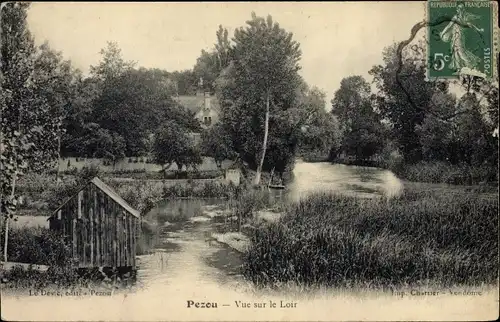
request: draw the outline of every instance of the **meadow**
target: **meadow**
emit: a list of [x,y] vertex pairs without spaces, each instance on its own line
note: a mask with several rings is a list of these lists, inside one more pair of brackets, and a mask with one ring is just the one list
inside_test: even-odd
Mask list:
[[283,217],[276,222],[262,225],[251,234],[252,246],[244,256],[244,276],[258,286],[273,288],[290,282],[303,287],[364,287],[389,288],[423,284],[437,286],[494,284],[498,276],[498,200],[483,198],[479,195],[462,194],[458,199],[456,194],[438,194],[408,191],[399,197],[391,199],[379,198],[362,200],[351,197],[329,194],[317,194],[304,199],[285,210]]

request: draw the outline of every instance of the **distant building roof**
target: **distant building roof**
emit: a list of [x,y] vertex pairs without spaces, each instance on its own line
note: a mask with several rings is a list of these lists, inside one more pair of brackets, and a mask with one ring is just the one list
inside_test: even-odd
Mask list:
[[[198,113],[202,108],[204,105],[204,101],[205,97],[202,95],[193,95],[191,96],[180,96],[174,97],[175,102],[176,101],[190,111],[194,113]],[[215,96],[210,96],[210,103],[211,109],[217,110],[218,108],[218,102]]]
[[[111,198],[129,213],[138,218],[140,218],[140,213],[129,205],[126,201],[122,198],[110,187],[103,182],[97,177],[95,177],[85,185],[78,190],[78,194],[82,190],[89,184],[91,183],[98,187],[98,188]],[[73,196],[67,200],[63,203],[53,212],[52,217],[56,213],[70,200],[75,197]]]

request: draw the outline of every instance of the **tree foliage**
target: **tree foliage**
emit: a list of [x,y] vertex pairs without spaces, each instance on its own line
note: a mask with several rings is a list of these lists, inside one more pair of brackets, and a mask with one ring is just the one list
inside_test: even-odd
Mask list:
[[331,150],[336,150],[340,148],[341,138],[340,125],[337,117],[330,113],[325,108],[326,103],[325,99],[326,95],[320,89],[314,88],[308,89],[301,96],[301,107],[298,111],[302,113],[300,120],[305,120],[298,125],[301,131],[299,143],[301,153],[307,154],[324,155],[328,155]]
[[[420,160],[422,152],[418,136],[415,131],[416,126],[422,124],[428,109],[431,104],[431,99],[436,89],[436,83],[425,81],[425,75],[426,71],[425,66],[420,60],[421,57],[415,57],[415,55],[408,53],[402,57],[398,57],[396,44],[385,49],[383,53],[383,58],[384,64],[375,66],[369,71],[373,78],[378,91],[376,108],[380,111],[382,117],[389,121],[393,128],[392,133],[404,157],[407,162],[416,162]],[[401,88],[402,84],[413,101],[408,100],[407,93]],[[401,83],[397,83],[399,78]]]
[[116,42],[107,42],[106,48],[101,49],[100,53],[102,57],[101,61],[95,66],[90,66],[90,72],[93,78],[98,80],[103,81],[109,80],[117,78],[122,75],[126,72],[131,70],[135,66],[135,62],[131,61],[125,61],[122,57],[121,50]]
[[[115,43],[108,43],[108,47],[102,50],[102,60],[98,65],[91,68],[91,77],[80,81],[77,96],[70,108],[72,113],[66,124],[68,130],[64,142],[63,150],[68,154],[74,154],[84,156],[106,157],[113,162],[119,157],[125,155],[132,156],[147,154],[150,150],[149,143],[151,135],[156,132],[164,120],[173,120],[190,130],[199,130],[199,123],[194,119],[194,114],[178,105],[172,98],[176,93],[177,89],[168,72],[158,69],[134,68],[134,63],[124,61],[119,49]],[[109,150],[104,152],[103,147]]]
[[202,49],[201,55],[198,59],[193,69],[193,73],[196,77],[196,80],[203,79],[204,85],[204,89],[213,93],[215,92],[215,81],[219,76],[223,69],[227,67],[232,59],[232,49],[230,41],[228,37],[228,30],[220,25],[216,33],[217,41],[212,50],[208,52]]
[[62,62],[60,55],[50,50],[47,45],[37,48],[27,26],[26,20],[29,3],[7,3],[2,7],[1,16],[2,39],[1,58],[1,127],[2,213],[12,215],[17,204],[15,190],[17,178],[27,169],[34,171],[41,171],[58,158],[58,140],[64,115],[63,111],[71,95],[72,73],[69,62]]
[[[217,83],[217,92],[222,105],[222,120],[231,136],[238,155],[253,168],[257,169],[256,184],[260,179],[260,171],[270,164],[271,159],[265,159],[268,137],[270,142],[286,141],[282,146],[287,147],[292,152],[295,148],[295,140],[287,125],[282,115],[288,109],[292,108],[297,102],[297,90],[302,81],[298,74],[301,52],[298,43],[293,40],[293,35],[282,28],[269,15],[266,19],[256,16],[253,12],[251,20],[247,21],[247,26],[235,30],[231,52],[232,62],[222,71]],[[277,135],[281,137],[272,137]],[[294,153],[285,153],[289,155]]]
[[232,143],[231,138],[221,123],[216,123],[215,125],[208,129],[202,132],[201,143],[200,145],[202,154],[205,156],[212,157],[216,163],[217,167],[221,168],[223,160],[232,159],[236,157]]
[[163,167],[166,171],[174,162],[180,172],[184,166],[189,167],[195,167],[202,163],[201,153],[188,136],[186,129],[172,121],[168,121],[162,126],[156,134],[153,149],[154,161],[165,166]]
[[365,160],[371,157],[382,150],[385,138],[384,128],[380,121],[380,116],[373,110],[373,97],[371,94],[370,87],[366,80],[360,76],[352,76],[342,79],[340,88],[335,93],[332,103],[332,112],[339,120],[343,138],[341,146],[341,151],[348,155],[355,156],[356,159]]
[[[391,138],[397,143],[397,147],[402,153],[406,163],[414,163],[421,160],[432,161],[445,161],[454,164],[465,163],[476,166],[486,164],[493,165],[497,163],[498,153],[498,139],[492,135],[497,126],[498,118],[498,80],[484,80],[471,76],[462,76],[459,81],[447,80],[425,80],[425,58],[422,44],[418,43],[402,50],[400,56],[396,44],[384,50],[384,64],[374,66],[370,71],[378,91],[375,107],[380,114],[391,126]],[[459,99],[450,93],[452,87],[456,92],[466,91]]]

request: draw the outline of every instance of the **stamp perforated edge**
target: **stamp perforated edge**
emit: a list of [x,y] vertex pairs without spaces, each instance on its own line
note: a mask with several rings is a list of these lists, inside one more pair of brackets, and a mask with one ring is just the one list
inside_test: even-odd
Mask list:
[[498,73],[499,46],[500,38],[499,39],[500,32],[498,24],[498,2],[494,1],[490,1],[490,4],[492,12],[491,22],[492,24],[492,51],[494,54],[492,60],[493,61],[492,66],[492,78],[495,79],[499,76]]
[[425,81],[430,81],[429,74],[430,73],[429,66],[429,48],[430,44],[429,33],[429,28],[427,25],[429,22],[429,2],[432,0],[428,0],[423,3],[425,12],[424,17],[424,34],[426,46],[425,49],[425,69],[426,67],[425,74]]
[[[500,32],[498,24],[498,2],[496,1],[490,0],[491,24],[492,24],[491,29],[491,43],[493,56],[492,59],[492,74],[490,78],[494,80],[498,77],[498,61],[500,36]],[[427,45],[425,49],[425,61],[426,65],[425,80],[427,81],[436,80],[436,78],[430,78],[429,75],[430,71],[429,68],[429,56],[428,54],[430,42],[429,37],[429,26],[426,25],[424,28],[425,29],[424,34],[425,40]],[[428,0],[424,2],[424,7],[425,13],[424,18],[425,23],[429,23],[429,7],[431,1],[458,1],[456,0]],[[442,77],[439,79],[456,79],[449,77]],[[484,0],[469,0],[472,1],[486,1]]]

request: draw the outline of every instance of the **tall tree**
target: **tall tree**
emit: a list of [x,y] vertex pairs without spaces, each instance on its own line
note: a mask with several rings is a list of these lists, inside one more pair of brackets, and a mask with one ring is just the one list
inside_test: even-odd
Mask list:
[[349,130],[344,133],[342,144],[342,148],[347,155],[352,155],[358,160],[367,160],[374,155],[382,150],[385,142],[385,137],[384,128],[377,116],[373,111],[369,101],[365,101],[357,109],[358,114],[351,121]]
[[[270,15],[266,19],[258,17],[252,12],[252,19],[247,22],[247,26],[236,30],[233,38],[234,46],[232,50],[232,62],[221,75],[219,93],[222,101],[225,120],[239,141],[235,145],[240,151],[240,155],[256,165],[256,173],[254,184],[259,184],[266,154],[269,132],[269,126],[273,115],[292,107],[296,98],[296,91],[301,81],[298,74],[301,55],[299,44],[293,40],[293,34],[286,31],[273,21]],[[244,127],[240,127],[242,120],[248,123]]]
[[455,95],[448,93],[436,92],[433,97],[433,102],[437,106],[433,108],[433,112],[426,115],[421,125],[416,125],[416,132],[419,137],[420,143],[422,147],[423,159],[428,160],[447,161],[454,163],[458,163],[458,157],[455,144],[455,137],[456,127],[452,122],[444,121],[447,116],[456,113],[457,106],[457,100]]
[[121,50],[116,42],[107,42],[106,48],[101,49],[100,53],[102,58],[98,65],[94,66],[90,66],[90,72],[93,77],[102,81],[111,79],[116,78],[133,68],[135,66],[135,62],[131,61],[125,61],[122,56]]
[[[49,107],[48,113],[51,117],[59,119],[56,130],[57,140],[54,144],[57,144],[55,148],[58,154],[56,159],[59,159],[61,148],[61,142],[64,131],[64,123],[69,111],[71,105],[75,99],[78,83],[79,71],[73,69],[69,60],[63,60],[62,53],[52,50],[46,41],[38,49],[34,62],[33,82],[38,86],[37,94],[44,97]],[[38,152],[31,165],[33,169],[43,169],[44,164],[37,161],[47,159],[40,154],[43,150]]]
[[301,152],[308,154],[315,154],[322,155],[329,154],[330,150],[337,150],[340,146],[341,133],[340,132],[340,126],[337,118],[333,114],[328,112],[325,108],[326,103],[325,99],[326,97],[325,93],[314,87],[302,95],[302,105],[301,112],[305,115],[305,120],[301,126],[300,146]]
[[374,77],[375,84],[378,90],[377,99],[377,108],[385,119],[389,121],[393,129],[393,135],[406,161],[410,163],[419,161],[422,155],[421,146],[415,128],[422,123],[431,105],[431,99],[437,87],[438,83],[426,81],[426,66],[421,60],[426,58],[418,54],[413,54],[412,50],[405,50],[405,55],[399,56],[397,45],[395,44],[384,49],[383,56],[384,64],[375,66],[368,72]]
[[23,169],[30,168],[38,170],[55,159],[57,155],[57,144],[58,130],[62,117],[53,111],[49,99],[44,93],[42,71],[37,70],[36,61],[37,50],[32,37],[28,29],[26,20],[29,3],[20,2],[4,3],[1,12],[1,81],[1,130],[0,134],[1,166],[2,173],[1,182],[1,211],[6,217],[6,229],[4,249],[4,257],[7,253],[8,219],[12,217],[17,206],[16,187],[16,182],[19,176],[23,174]]
[[383,127],[378,116],[375,112],[372,106],[372,96],[370,90],[370,86],[364,78],[360,76],[352,76],[342,79],[340,88],[335,93],[332,103],[332,113],[338,117],[343,137],[342,149],[346,154],[355,156],[358,159],[367,159],[382,149],[384,141]]
[[113,46],[104,52],[103,60],[96,69],[97,76],[102,75],[108,75],[103,78],[97,78],[98,86],[100,90],[93,102],[93,118],[103,128],[116,133],[126,140],[126,155],[131,156],[146,153],[148,149],[145,143],[151,134],[156,132],[162,121],[166,119],[173,119],[190,129],[194,129],[198,126],[193,114],[176,104],[171,98],[175,94],[169,80],[169,76],[167,72],[155,69],[147,69],[143,68],[137,69],[131,68],[130,64],[123,63],[122,59],[118,56],[119,51]]
[[217,40],[213,50],[209,51],[202,50],[201,55],[198,59],[193,69],[193,72],[196,76],[198,80],[202,77],[205,89],[211,92],[215,92],[215,81],[222,71],[222,70],[228,66],[232,58],[232,48],[228,36],[228,30],[220,25],[216,33]]
[[[480,166],[492,156],[498,149],[497,142],[493,142],[495,141],[488,127],[480,110],[481,108],[477,96],[473,93],[467,93],[460,99],[461,107],[467,110],[467,113],[460,114],[455,118],[456,130],[456,142],[457,149],[456,153],[461,161],[474,166]],[[497,166],[497,159],[496,161],[490,165]]]
[[65,117],[63,121],[64,131],[61,142],[61,153],[65,156],[83,156],[87,154],[85,142],[81,142],[81,138],[85,136],[88,128],[87,124],[95,122],[93,117],[94,101],[98,96],[100,92],[99,84],[94,78],[83,78],[82,74],[77,74],[75,78],[75,91],[74,98],[71,103],[67,108]]
[[185,70],[183,71],[176,71],[171,73],[169,78],[174,82],[175,90],[175,95],[194,95],[196,92],[196,85],[198,80],[196,74],[191,70]]
[[214,81],[216,80],[221,70],[219,67],[218,55],[214,52],[208,52],[202,49],[201,55],[198,59],[193,69],[193,72],[196,76],[198,80],[201,79],[203,80],[203,86],[205,90],[212,92],[214,91],[213,86]]
[[344,131],[350,131],[353,121],[358,117],[359,113],[363,106],[370,98],[370,86],[366,80],[361,76],[353,76],[342,79],[340,87],[335,93],[331,102],[332,104],[332,112],[339,119],[341,127]]

